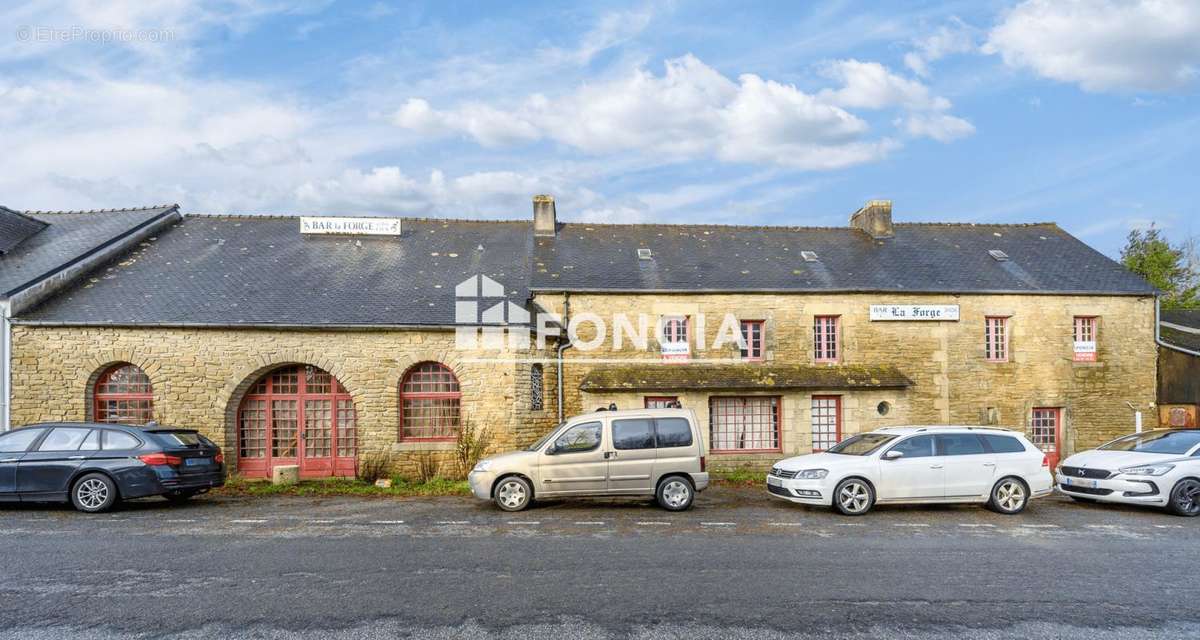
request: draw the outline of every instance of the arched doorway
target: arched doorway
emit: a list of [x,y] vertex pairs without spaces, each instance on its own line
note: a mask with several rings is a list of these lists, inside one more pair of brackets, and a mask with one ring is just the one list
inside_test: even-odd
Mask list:
[[304,365],[290,365],[269,372],[252,385],[243,399],[238,412],[238,471],[246,477],[269,477],[274,466],[299,465],[301,477],[314,478],[337,476],[354,477],[356,470],[357,439],[355,410],[350,394],[331,374],[318,368]]
[[130,363],[119,363],[108,368],[98,378],[92,389],[93,402],[91,418],[97,422],[118,423],[137,425],[142,425],[154,420],[153,394],[150,380],[142,369]]

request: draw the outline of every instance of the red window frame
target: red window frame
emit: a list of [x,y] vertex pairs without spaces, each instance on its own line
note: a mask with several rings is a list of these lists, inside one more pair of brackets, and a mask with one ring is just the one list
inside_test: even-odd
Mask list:
[[685,354],[663,354],[664,360],[688,360],[690,356],[690,317],[682,315],[663,316],[661,341],[665,343],[683,343],[689,345],[689,352]]
[[1009,362],[1009,318],[1005,316],[986,316],[984,337],[985,341],[985,359],[989,362]]
[[[729,453],[782,452],[782,421],[781,400],[780,396],[709,396],[710,452],[715,454]],[[718,420],[722,418],[738,418],[743,428],[750,427],[731,438],[725,433],[717,433]],[[739,440],[743,446],[733,447],[728,446],[734,440]]]
[[814,339],[813,343],[814,361],[818,363],[835,363],[839,361],[840,353],[840,316],[832,315],[819,315],[814,317]]
[[446,441],[455,440],[461,427],[461,387],[458,379],[450,368],[439,362],[428,361],[416,364],[406,372],[400,383],[398,441]]
[[1061,407],[1034,407],[1031,413],[1030,428],[1030,441],[1048,456],[1050,469],[1056,468],[1059,458],[1059,451],[1062,439],[1063,421],[1063,411]]
[[1098,334],[1098,316],[1074,316],[1073,321],[1073,342],[1092,342],[1096,345],[1092,352],[1075,352],[1073,344],[1073,360],[1077,362],[1093,362],[1097,360],[1099,347]]
[[760,320],[744,320],[740,322],[740,328],[742,339],[746,346],[740,349],[740,355],[742,360],[751,361],[759,361],[763,360],[763,349],[765,325],[764,321]]
[[109,368],[98,378],[93,388],[93,419],[97,422],[142,425],[154,420],[153,391],[151,381],[142,369],[130,363],[120,363]]
[[[813,453],[824,451],[840,442],[842,437],[842,409],[841,396],[814,395],[811,399],[811,423],[812,449]],[[831,425],[826,420],[831,416],[833,420]],[[832,433],[827,428],[831,426],[833,427]],[[818,424],[818,419],[822,419],[822,423]],[[822,427],[819,431],[818,427]]]
[[678,402],[678,396],[644,396],[644,408],[649,409],[670,408],[670,404]]

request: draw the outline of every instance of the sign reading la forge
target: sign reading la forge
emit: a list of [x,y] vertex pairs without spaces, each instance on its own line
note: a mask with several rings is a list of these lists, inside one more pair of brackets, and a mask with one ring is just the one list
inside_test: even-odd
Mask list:
[[301,217],[301,234],[353,235],[376,235],[397,236],[401,235],[401,220],[397,218],[359,218],[337,217]]
[[914,305],[892,304],[870,305],[870,321],[959,321],[959,305]]

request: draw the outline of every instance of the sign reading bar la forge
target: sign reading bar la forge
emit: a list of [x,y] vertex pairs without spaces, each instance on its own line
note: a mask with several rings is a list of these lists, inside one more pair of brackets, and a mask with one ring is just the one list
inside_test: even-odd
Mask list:
[[870,321],[959,321],[959,305],[914,305],[892,304],[870,305]]
[[397,236],[401,235],[401,220],[397,218],[359,218],[337,217],[301,217],[301,234],[353,235],[376,235]]

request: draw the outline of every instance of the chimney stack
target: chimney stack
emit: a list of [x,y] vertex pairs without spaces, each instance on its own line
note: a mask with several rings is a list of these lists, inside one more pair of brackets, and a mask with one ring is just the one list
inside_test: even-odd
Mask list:
[[552,237],[556,236],[556,211],[554,198],[550,195],[534,195],[533,200],[534,228],[534,235],[540,237]]
[[888,200],[869,200],[867,204],[852,215],[850,219],[850,227],[862,230],[875,239],[890,238],[894,236],[894,230],[892,220],[892,202]]

